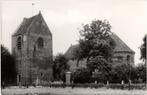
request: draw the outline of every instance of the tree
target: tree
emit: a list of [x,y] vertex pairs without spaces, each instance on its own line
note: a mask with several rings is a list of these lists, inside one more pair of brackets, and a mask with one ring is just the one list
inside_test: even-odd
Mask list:
[[69,65],[67,64],[68,60],[66,58],[63,54],[58,54],[55,59],[53,63],[53,76],[55,80],[61,80],[65,81],[65,72],[69,70]]
[[81,39],[80,37],[79,44],[79,48],[78,48],[76,53],[78,53],[74,55],[78,55],[77,58],[77,59],[81,59],[86,58],[88,63],[90,58],[93,58],[97,56],[101,56],[108,61],[110,60],[113,54],[113,50],[115,46],[115,44],[114,40],[110,37],[111,33],[110,28],[111,30],[111,27],[108,21],[104,20],[104,21],[99,20],[95,20],[93,21],[89,24],[84,25],[82,29],[80,31]]
[[77,65],[80,59],[85,59],[87,60],[87,64],[88,68],[92,73],[95,69],[96,70],[100,73],[105,73],[104,77],[106,77],[108,76],[108,72],[111,67],[109,64],[110,63],[113,56],[113,51],[115,47],[115,43],[113,39],[111,37],[112,32],[111,31],[111,27],[108,21],[106,20],[103,21],[99,20],[94,20],[89,24],[83,25],[83,28],[79,31],[81,36],[79,41],[79,45],[75,51],[75,57],[77,60]]
[[136,77],[136,75],[137,75],[134,67],[130,65],[126,64],[122,63],[124,64],[120,64],[113,66],[112,67],[112,68],[109,74],[109,81],[112,83],[120,83],[123,79],[125,82],[129,82],[130,78],[133,82]]
[[139,79],[143,81],[141,82],[146,82],[146,64],[139,64],[136,68],[137,77],[138,81]]
[[143,44],[141,46],[140,51],[141,55],[140,60],[141,58],[144,62],[146,59],[146,39],[147,35],[145,35],[145,37],[143,39]]
[[2,44],[1,47],[1,78],[2,80],[0,81],[5,83],[5,84],[9,83],[13,83],[16,82],[16,75],[15,60],[13,56],[12,56],[8,50],[9,49],[6,49]]
[[111,74],[109,74],[111,70],[112,66],[111,68],[111,64],[107,63],[109,62],[107,61],[102,57],[97,56],[97,57],[94,58],[90,60],[87,64],[88,69],[92,71],[90,72],[93,72],[94,76],[93,74],[94,79],[98,81],[99,82],[103,82],[103,83],[107,81],[108,79],[109,81],[109,75]]

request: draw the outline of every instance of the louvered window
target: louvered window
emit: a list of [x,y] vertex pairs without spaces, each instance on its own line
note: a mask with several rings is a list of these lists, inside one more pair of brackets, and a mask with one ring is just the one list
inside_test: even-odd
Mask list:
[[17,49],[20,50],[21,48],[21,43],[22,45],[21,41],[21,37],[18,37],[17,42]]
[[130,63],[130,55],[127,55],[127,62]]

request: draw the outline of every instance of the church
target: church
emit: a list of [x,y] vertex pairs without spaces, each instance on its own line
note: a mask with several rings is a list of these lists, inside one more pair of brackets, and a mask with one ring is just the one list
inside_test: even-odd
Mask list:
[[[110,36],[115,42],[116,45],[114,49],[113,60],[113,66],[117,65],[118,63],[125,64],[129,64],[133,66],[134,66],[134,57],[135,53],[129,46],[124,43],[126,42],[124,42],[114,33],[113,32]],[[87,63],[86,64],[86,60],[82,60],[80,61],[78,67],[77,64],[77,60],[72,60],[74,56],[73,53],[78,46],[78,44],[74,45],[71,45],[67,51],[65,53],[65,57],[68,59],[70,59],[68,63],[70,67],[70,71],[73,71],[77,69],[78,68],[82,67],[86,67]]]
[[[53,59],[52,38],[52,34],[43,17],[40,11],[38,14],[32,17],[28,18],[24,18],[22,22],[18,28],[12,36],[12,53],[15,58],[16,63],[17,77],[17,84],[25,85],[28,84],[28,85],[35,84],[40,84],[44,82],[48,82],[52,80],[53,79],[52,72],[53,72],[52,67]],[[111,38],[115,41],[116,45],[115,49],[114,50],[114,55],[113,57],[114,63],[118,63],[119,62],[124,63],[128,63],[132,65],[134,65],[134,56],[135,52],[126,45],[116,34],[112,33]],[[77,60],[69,60],[68,65],[69,63],[70,69],[70,71],[72,71],[79,67],[85,67],[87,62],[83,61],[80,62],[78,67],[77,68],[76,61]],[[71,45],[65,54],[65,55],[68,59],[72,59],[74,49],[79,46],[77,45]]]
[[17,84],[25,85],[26,84],[32,84],[38,82],[36,83],[40,83],[44,81],[50,81],[52,78],[52,63],[53,59],[52,42],[52,34],[45,21],[40,11],[38,14],[32,17],[28,18],[24,18],[22,22],[16,31],[12,36],[12,53],[15,57],[16,58],[16,62],[17,78]]

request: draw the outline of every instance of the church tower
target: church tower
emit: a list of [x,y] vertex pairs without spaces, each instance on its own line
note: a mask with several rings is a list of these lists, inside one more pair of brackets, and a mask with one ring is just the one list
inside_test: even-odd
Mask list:
[[12,36],[12,52],[16,59],[17,78],[17,83],[21,83],[23,85],[28,84],[32,84],[37,82],[40,83],[44,81],[50,81],[52,77],[52,52],[52,35],[40,11],[39,14],[29,18],[24,18],[22,22],[15,33]]

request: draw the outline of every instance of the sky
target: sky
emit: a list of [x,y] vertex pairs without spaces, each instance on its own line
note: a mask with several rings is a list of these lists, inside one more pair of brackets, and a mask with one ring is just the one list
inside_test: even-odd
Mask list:
[[93,19],[103,20],[107,19],[112,27],[111,31],[118,35],[131,49],[135,51],[135,64],[139,63],[141,62],[140,57],[140,52],[139,48],[143,42],[142,40],[144,36],[147,31],[147,1],[145,0],[31,0],[6,0],[2,0],[0,6],[1,4],[1,11],[0,9],[1,17],[1,26],[2,30],[1,35],[1,41],[4,46],[8,48],[11,53],[11,37],[22,21],[24,17],[30,17],[37,14],[38,14],[40,10],[48,26],[52,33],[53,37],[53,55],[55,55],[59,53],[65,53],[70,46],[78,43],[78,39],[80,38],[79,31],[82,27],[82,24],[86,24],[91,22]]

